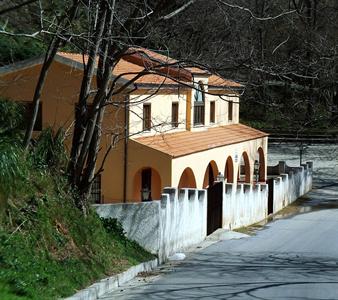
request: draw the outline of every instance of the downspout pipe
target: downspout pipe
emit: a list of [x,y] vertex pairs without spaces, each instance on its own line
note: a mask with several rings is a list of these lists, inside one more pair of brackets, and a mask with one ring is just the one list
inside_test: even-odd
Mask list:
[[127,181],[128,161],[128,147],[129,127],[129,116],[128,112],[129,102],[129,96],[128,94],[125,98],[124,103],[124,129],[124,169],[123,188],[123,202],[126,203],[127,201]]

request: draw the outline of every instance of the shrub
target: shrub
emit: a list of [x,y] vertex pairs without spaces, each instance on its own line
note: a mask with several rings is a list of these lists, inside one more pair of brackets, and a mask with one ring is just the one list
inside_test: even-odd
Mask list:
[[61,171],[65,169],[67,162],[67,156],[66,151],[64,145],[64,130],[60,127],[54,135],[52,128],[48,127],[41,132],[32,151],[32,155],[34,164],[41,169],[42,168],[47,168],[58,171]]
[[23,120],[24,109],[23,105],[17,102],[8,100],[0,97],[0,142],[3,142],[5,138],[8,141],[10,138],[10,142],[17,144],[21,142],[21,139],[19,138],[21,126],[22,126]]
[[25,189],[29,173],[29,161],[26,160],[23,150],[16,146],[8,143],[9,142],[0,141],[0,194],[4,198],[8,197],[12,193]]
[[44,54],[45,49],[45,45],[41,42],[30,38],[18,37],[13,37],[4,35],[0,35],[0,65],[4,65],[8,64],[33,57]]
[[124,230],[122,225],[117,219],[113,218],[100,218],[104,228],[105,229],[107,233],[116,235],[116,236],[122,240],[127,240],[126,236],[126,232]]

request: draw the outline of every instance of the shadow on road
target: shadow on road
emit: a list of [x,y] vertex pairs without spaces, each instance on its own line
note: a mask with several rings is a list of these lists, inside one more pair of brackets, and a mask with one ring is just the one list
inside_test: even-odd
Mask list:
[[[119,299],[264,299],[268,300],[275,299],[338,299],[338,275],[337,260],[326,258],[306,258],[291,254],[277,254],[261,253],[257,255],[252,255],[245,253],[223,253],[215,252],[211,254],[199,253],[193,259],[184,263],[172,273],[167,276],[165,280],[161,279],[143,289],[130,290],[125,298],[122,292],[113,296]],[[107,295],[106,299],[114,299]],[[277,296],[282,294],[283,297]]]

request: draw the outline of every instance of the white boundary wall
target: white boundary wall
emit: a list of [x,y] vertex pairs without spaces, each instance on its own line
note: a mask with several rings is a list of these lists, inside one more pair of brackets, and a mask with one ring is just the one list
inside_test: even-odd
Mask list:
[[158,201],[130,203],[93,205],[100,217],[109,218],[115,218],[119,220],[127,234],[128,238],[136,241],[147,250],[154,254],[158,255],[160,261],[164,261],[167,257],[176,252],[203,241],[206,236],[207,206],[207,194],[205,190],[187,189],[165,188],[162,195],[162,199]]
[[[111,204],[103,204],[93,205],[100,217],[115,218],[121,222],[128,238],[136,241],[151,253],[158,255],[160,262],[165,261],[167,257],[180,250],[185,249],[204,240],[206,236],[207,222],[207,190],[164,188],[161,200],[146,202]],[[269,190],[267,184],[225,184],[223,190],[222,227],[226,229],[233,229],[253,224],[263,220],[267,217],[268,199]],[[311,190],[312,186],[312,163],[307,163],[303,166],[294,168],[286,166],[285,162],[280,162],[278,166],[268,168],[277,176],[273,179],[273,212],[276,212]],[[281,171],[288,174],[278,175]]]
[[225,184],[225,187],[223,195],[223,228],[231,230],[237,228],[249,225],[264,220],[267,216],[267,210],[268,188],[267,184],[258,184],[254,185],[248,184]]
[[280,172],[284,172],[280,176],[273,178],[273,213],[277,212],[293,202],[300,197],[304,195],[312,189],[312,180],[313,164],[312,162],[308,162],[299,167],[290,167],[285,164],[282,160],[275,168],[279,168]]

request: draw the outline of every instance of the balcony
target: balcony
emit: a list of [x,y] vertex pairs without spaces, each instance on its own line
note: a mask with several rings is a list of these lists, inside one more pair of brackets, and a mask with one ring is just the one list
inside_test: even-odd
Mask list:
[[200,104],[195,102],[194,107],[194,126],[203,125],[204,125],[205,121],[205,108],[204,103],[202,103]]

